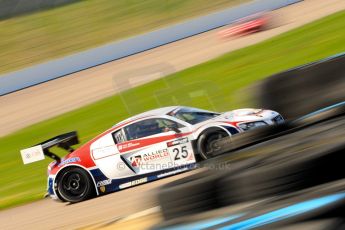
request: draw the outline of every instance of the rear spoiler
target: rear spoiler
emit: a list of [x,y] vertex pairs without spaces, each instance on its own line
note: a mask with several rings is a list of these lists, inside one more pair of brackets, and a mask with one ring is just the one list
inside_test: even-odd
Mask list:
[[51,148],[56,146],[69,152],[73,152],[74,150],[71,146],[78,144],[79,144],[79,141],[78,136],[76,131],[75,131],[67,133],[63,134],[62,134],[45,141],[38,144],[34,146],[20,151],[24,164],[27,164],[41,160],[42,160],[46,157],[43,156],[47,156],[59,162],[61,160],[59,156],[51,152],[50,149]]

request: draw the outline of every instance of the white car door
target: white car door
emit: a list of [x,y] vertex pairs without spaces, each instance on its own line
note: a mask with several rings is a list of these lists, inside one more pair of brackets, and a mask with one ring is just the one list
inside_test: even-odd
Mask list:
[[116,143],[122,158],[135,174],[143,174],[175,167],[188,164],[194,163],[195,159],[191,141],[192,136],[190,128],[170,119],[159,117],[155,118],[150,118],[139,121],[123,127],[122,131],[126,136],[126,140],[120,143]]

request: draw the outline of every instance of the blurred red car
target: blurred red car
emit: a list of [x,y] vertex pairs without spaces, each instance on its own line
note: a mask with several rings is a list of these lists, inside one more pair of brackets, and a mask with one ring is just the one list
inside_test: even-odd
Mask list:
[[244,35],[253,33],[264,30],[267,26],[269,21],[270,21],[270,17],[268,13],[266,12],[261,12],[263,13],[258,13],[238,20],[233,23],[227,28],[219,32],[220,37],[223,38],[228,38],[228,37]]

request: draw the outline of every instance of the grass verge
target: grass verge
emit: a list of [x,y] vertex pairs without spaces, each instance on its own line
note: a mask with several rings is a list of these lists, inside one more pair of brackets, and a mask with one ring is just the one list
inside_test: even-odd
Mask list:
[[251,84],[270,75],[286,69],[320,59],[337,53],[345,51],[345,10],[264,42],[230,53],[205,63],[174,74],[164,78],[127,91],[121,94],[110,97],[93,104],[32,126],[0,139],[0,209],[37,199],[45,193],[46,169],[49,159],[33,164],[23,165],[20,157],[19,150],[35,144],[60,133],[76,130],[80,133],[81,142],[85,142],[122,119],[140,112],[157,107],[176,104],[187,105],[214,110],[223,111],[248,105],[238,103],[241,90]]

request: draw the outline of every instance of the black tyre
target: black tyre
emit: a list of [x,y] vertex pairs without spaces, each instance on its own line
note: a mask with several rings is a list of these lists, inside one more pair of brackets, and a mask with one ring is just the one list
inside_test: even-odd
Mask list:
[[86,171],[80,168],[68,168],[61,173],[58,177],[57,182],[57,191],[60,197],[65,201],[73,203],[79,202],[90,198],[94,195],[95,191],[90,177]]
[[200,155],[204,160],[209,159],[218,155],[221,153],[222,147],[219,143],[219,140],[229,136],[224,130],[213,128],[206,130],[205,132],[200,135],[197,141],[197,146],[198,152]]
[[[159,189],[158,194],[158,200],[161,207],[161,210],[165,220],[169,220],[183,217],[205,211],[215,209],[221,207],[218,200],[217,187],[220,180],[228,175],[234,174],[240,172],[249,168],[256,164],[256,159],[248,159],[229,166],[224,165],[218,168],[212,168],[184,178],[166,184]],[[207,167],[206,165],[202,167]]]
[[281,156],[276,158],[272,157],[265,159],[263,158],[261,163],[253,168],[234,175],[226,176],[220,181],[218,194],[224,205],[230,205],[236,203],[264,198],[277,195],[285,194],[343,178],[345,174],[343,170],[343,164],[345,157],[343,153],[345,148],[344,144],[327,146],[318,146],[314,148],[299,152],[299,154],[287,154],[286,157]]
[[217,176],[209,176],[209,172],[202,172],[167,184],[161,187],[158,194],[158,200],[161,206],[161,210],[164,217],[167,220],[204,211],[210,210],[217,207],[215,190],[211,189],[216,185]]

